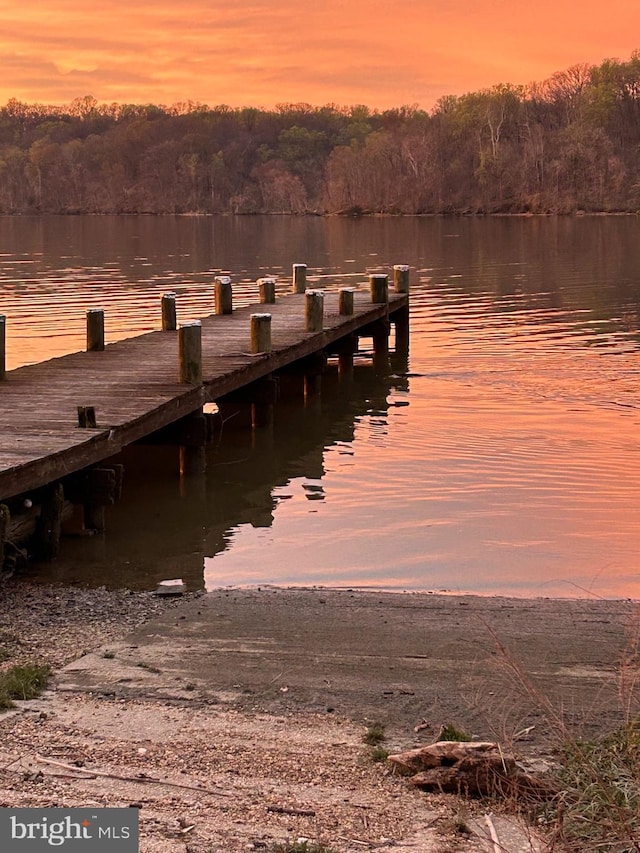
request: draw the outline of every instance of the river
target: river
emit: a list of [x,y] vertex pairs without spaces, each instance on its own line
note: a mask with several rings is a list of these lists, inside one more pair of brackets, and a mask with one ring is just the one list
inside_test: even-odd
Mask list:
[[65,541],[57,564],[31,569],[39,578],[149,588],[159,579],[184,576],[190,585],[301,584],[528,596],[640,598],[638,564],[640,472],[639,412],[640,220],[636,217],[387,218],[106,216],[102,217],[0,217],[0,311],[7,316],[8,368],[83,348],[85,310],[105,308],[107,342],[159,327],[159,295],[176,291],[181,322],[212,311],[214,276],[231,274],[236,302],[250,301],[256,277],[275,274],[280,291],[288,289],[292,262],[307,263],[314,287],[364,283],[367,272],[388,271],[398,262],[411,266],[411,347],[409,368],[382,376],[361,364],[348,396],[330,371],[320,400],[310,406],[289,398],[277,406],[275,435],[226,429],[209,452],[209,470],[203,479],[180,483],[163,450],[141,449],[128,456],[124,499],[109,511],[107,536]]

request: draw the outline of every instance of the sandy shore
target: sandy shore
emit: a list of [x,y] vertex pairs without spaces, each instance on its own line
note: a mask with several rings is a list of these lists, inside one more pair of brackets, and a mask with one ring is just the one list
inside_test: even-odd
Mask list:
[[[274,840],[315,838],[340,853],[357,850],[426,851],[491,850],[481,806],[413,791],[384,764],[375,762],[361,739],[369,723],[380,720],[387,729],[386,749],[395,751],[434,740],[442,723],[454,722],[477,737],[495,739],[523,754],[545,754],[558,742],[560,725],[595,734],[620,720],[618,665],[638,623],[633,602],[526,600],[305,589],[221,590],[179,599],[158,598],[150,594],[40,586],[14,580],[0,589],[0,646],[11,655],[2,667],[21,660],[42,660],[56,669],[51,692],[0,719],[0,805],[136,805],[140,807],[141,849],[150,853],[267,850]],[[494,818],[506,850],[531,850],[533,841],[506,814]],[[461,815],[473,833],[469,837],[452,830]],[[548,714],[547,698],[559,714]]]

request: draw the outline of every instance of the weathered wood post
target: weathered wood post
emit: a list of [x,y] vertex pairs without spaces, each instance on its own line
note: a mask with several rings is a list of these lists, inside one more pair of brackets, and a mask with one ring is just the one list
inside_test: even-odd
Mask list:
[[396,292],[401,293],[409,293],[410,277],[410,269],[409,265],[402,264],[398,264],[393,266],[394,280],[394,287]]
[[162,323],[162,331],[175,331],[177,327],[176,296],[175,292],[167,292],[162,297],[161,301]]
[[[389,343],[388,339],[390,326],[387,318],[379,320],[374,324],[372,334],[374,354],[374,367],[379,370],[386,370],[388,363]],[[386,304],[388,309],[388,275],[384,274],[370,274],[369,278],[371,298],[372,303]]]
[[252,425],[254,429],[267,427],[272,428],[274,424],[274,415],[275,403],[278,398],[279,392],[279,379],[272,376],[267,376],[255,383],[254,398],[251,405]]
[[[393,320],[395,328],[395,355],[399,360],[398,369],[406,368],[409,353],[410,333],[410,324],[409,305],[401,308],[393,314]],[[396,292],[406,294],[408,298],[410,287],[410,270],[409,265],[399,264],[393,266],[394,274],[394,285]]]
[[10,511],[6,504],[0,504],[0,571],[4,563],[5,555],[4,545],[8,538],[8,531],[10,520]]
[[354,353],[357,349],[358,345],[358,334],[352,333],[341,339],[338,343],[338,370],[340,379],[349,378],[353,376],[354,358]]
[[339,289],[339,314],[345,316],[351,316],[354,312],[354,293],[355,289],[351,287],[343,287]]
[[201,409],[192,413],[181,420],[180,426],[179,467],[181,476],[204,474],[206,470],[206,447],[207,429],[205,417]]
[[232,291],[231,278],[228,276],[219,276],[214,278],[215,304],[215,314],[233,314],[232,297]]
[[251,323],[250,331],[251,337],[251,353],[255,354],[262,353],[270,353],[272,348],[271,339],[271,314],[264,313],[262,314],[252,314],[250,319]]
[[198,385],[202,384],[202,330],[200,321],[193,321],[189,323],[181,324],[178,331],[179,349],[179,382],[184,383]]
[[388,303],[388,275],[384,274],[370,274],[369,278],[371,297],[371,301],[374,303]]
[[275,288],[276,282],[275,278],[271,277],[265,277],[258,279],[259,296],[261,304],[273,304],[276,300]]
[[36,529],[34,539],[34,555],[36,559],[46,561],[55,559],[58,555],[61,532],[64,503],[64,493],[62,484],[58,483],[47,487],[43,492],[41,506],[41,512],[36,524]]
[[327,356],[324,350],[321,350],[312,354],[305,359],[302,366],[304,373],[304,394],[305,404],[310,404],[314,399],[319,400],[322,387],[322,376],[326,369],[327,363]]
[[297,264],[293,264],[293,293],[304,293],[306,289],[307,264],[295,263]]
[[0,315],[0,381],[6,379],[6,315]]
[[89,309],[86,316],[87,322],[87,342],[86,347],[87,351],[104,351],[105,347],[105,336],[104,313],[104,309]]
[[306,291],[305,304],[305,327],[307,332],[321,332],[323,328],[324,295],[323,291],[315,290]]

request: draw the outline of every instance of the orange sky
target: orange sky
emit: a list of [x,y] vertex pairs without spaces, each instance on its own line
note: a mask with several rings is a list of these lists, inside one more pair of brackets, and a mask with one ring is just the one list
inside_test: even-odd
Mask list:
[[64,103],[89,93],[102,102],[163,103],[192,100],[214,105],[269,107],[281,102],[365,104],[378,109],[415,103],[428,110],[442,94],[458,94],[503,82],[524,83],[545,78],[578,62],[598,63],[607,56],[625,59],[640,45],[640,1],[632,0],[365,0],[128,0],[0,0],[0,105],[12,97],[29,102]]

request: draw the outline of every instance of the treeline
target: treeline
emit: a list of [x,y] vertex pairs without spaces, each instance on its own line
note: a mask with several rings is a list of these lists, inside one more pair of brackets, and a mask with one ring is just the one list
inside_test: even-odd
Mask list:
[[404,213],[640,211],[640,50],[627,61],[607,60],[596,66],[577,65],[542,82],[525,86],[502,85],[465,95],[443,97],[431,112],[408,106],[379,112],[360,105],[347,108],[288,103],[271,110],[185,103],[172,106],[100,104],[89,95],[63,107],[24,104],[12,98],[0,111],[0,213],[256,213],[355,212]]

